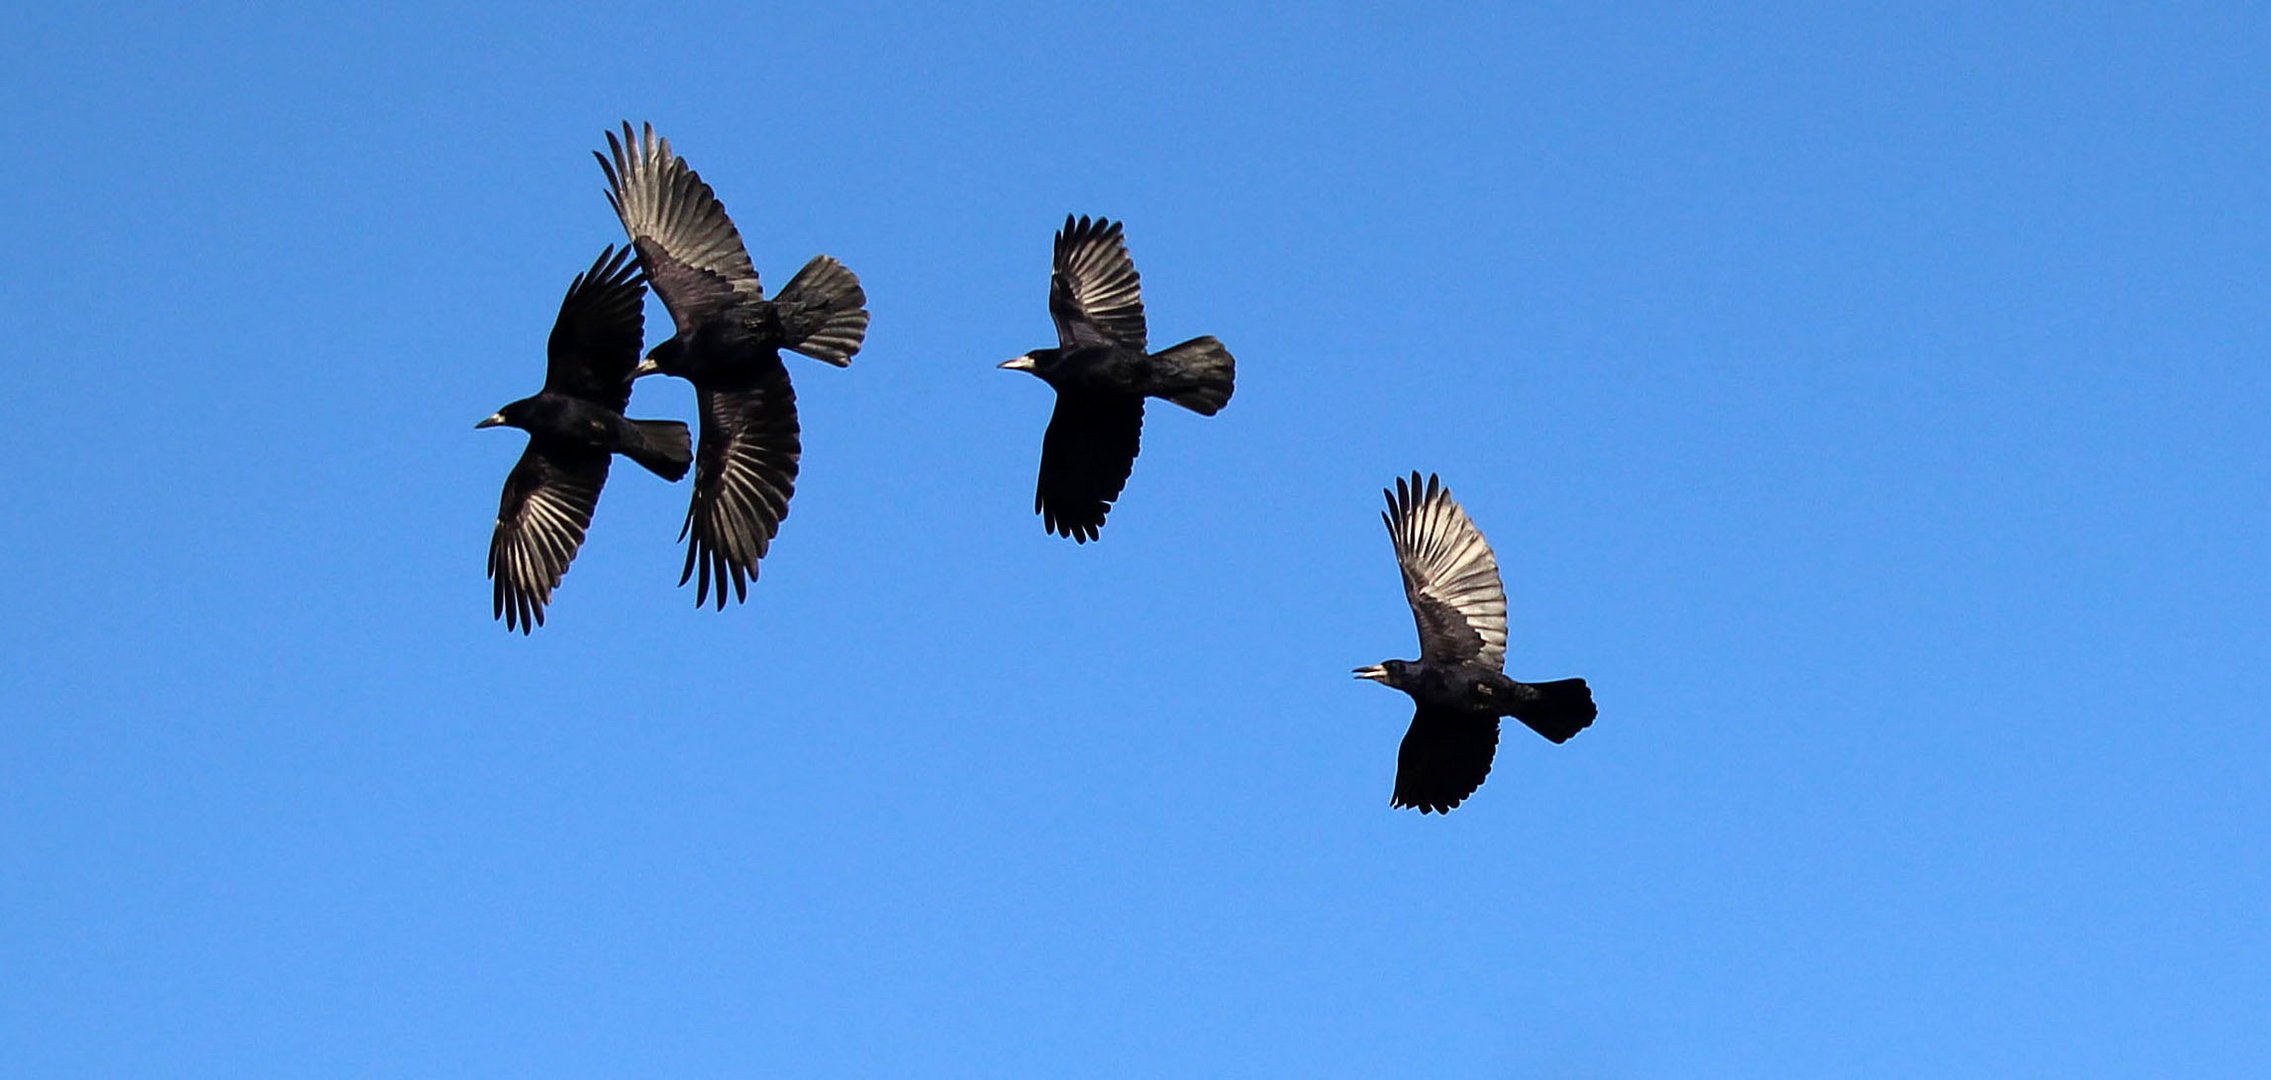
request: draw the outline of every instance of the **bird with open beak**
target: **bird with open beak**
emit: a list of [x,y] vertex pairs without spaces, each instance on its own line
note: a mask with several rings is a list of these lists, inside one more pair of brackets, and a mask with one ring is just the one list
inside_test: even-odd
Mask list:
[[1354,669],[1354,676],[1403,691],[1415,701],[1416,713],[1401,745],[1391,806],[1446,813],[1478,789],[1490,772],[1497,747],[1500,717],[1512,716],[1552,742],[1563,743],[1594,722],[1597,712],[1586,682],[1575,678],[1535,684],[1516,681],[1503,673],[1507,623],[1505,596],[1494,554],[1470,518],[1433,475],[1424,482],[1416,472],[1387,493],[1387,524],[1419,633],[1422,656],[1416,661],[1391,660]]

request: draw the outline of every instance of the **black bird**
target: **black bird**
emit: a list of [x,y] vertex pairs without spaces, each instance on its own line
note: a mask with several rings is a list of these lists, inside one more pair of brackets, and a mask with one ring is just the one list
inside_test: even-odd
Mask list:
[[1494,555],[1478,528],[1432,474],[1423,483],[1415,471],[1407,482],[1399,477],[1384,514],[1420,637],[1422,657],[1417,661],[1391,660],[1355,670],[1355,675],[1402,690],[1413,698],[1418,709],[1401,746],[1391,806],[1445,814],[1480,787],[1491,770],[1502,716],[1512,716],[1554,743],[1563,743],[1593,723],[1597,712],[1587,684],[1580,677],[1530,685],[1503,675],[1507,620],[1505,597]]
[[714,580],[717,608],[725,607],[727,583],[741,602],[786,514],[798,473],[801,443],[793,389],[778,350],[788,348],[832,365],[846,366],[862,346],[869,319],[859,278],[825,254],[811,259],[770,302],[733,223],[710,187],[647,126],[636,139],[626,122],[620,138],[606,134],[612,157],[595,153],[610,185],[608,195],[656,292],[670,312],[677,332],[651,350],[633,377],[657,372],[689,379],[696,389],[701,417],[695,484],[681,539],[691,536],[680,585],[699,573],[697,607],[705,603]]
[[1203,335],[1154,354],[1147,352],[1147,332],[1138,276],[1126,249],[1119,222],[1070,216],[1056,235],[1049,307],[1061,340],[1058,348],[1040,349],[998,365],[1035,374],[1056,390],[1057,402],[1044,438],[1035,505],[1048,530],[1083,543],[1097,538],[1113,501],[1121,494],[1139,450],[1145,397],[1161,397],[1206,416],[1215,415],[1233,395],[1234,358],[1216,338]]
[[544,608],[583,541],[614,454],[621,453],[670,482],[684,477],[692,458],[688,428],[678,421],[631,421],[622,416],[630,395],[629,376],[638,362],[643,335],[643,285],[629,248],[607,247],[587,272],[578,275],[566,294],[549,339],[546,381],[540,394],[510,403],[475,427],[514,426],[529,432],[528,446],[506,480],[488,557],[495,615],[525,634],[544,622]]

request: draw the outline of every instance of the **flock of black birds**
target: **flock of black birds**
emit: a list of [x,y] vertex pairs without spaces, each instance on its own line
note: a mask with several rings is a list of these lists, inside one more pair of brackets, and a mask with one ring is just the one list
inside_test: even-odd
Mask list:
[[[537,625],[586,535],[614,454],[620,454],[670,482],[694,473],[693,492],[680,538],[688,544],[680,584],[696,582],[696,605],[742,601],[788,511],[802,451],[794,391],[780,353],[783,348],[841,368],[861,349],[870,317],[859,278],[834,258],[816,255],[769,301],[740,237],[710,186],[647,127],[635,134],[627,122],[598,159],[629,245],[607,248],[568,288],[549,338],[544,387],[476,424],[522,428],[529,443],[506,480],[488,556],[495,616],[526,635]],[[1414,473],[1387,493],[1387,525],[1420,638],[1421,656],[1357,668],[1354,674],[1406,692],[1417,710],[1401,745],[1391,805],[1447,813],[1479,788],[1492,768],[1502,717],[1513,717],[1552,742],[1563,743],[1591,724],[1597,711],[1583,678],[1524,684],[1505,675],[1506,601],[1495,556],[1480,531],[1437,478]],[[1071,216],[1056,235],[1048,304],[1059,342],[1000,364],[1041,378],[1057,393],[1043,441],[1034,508],[1048,531],[1082,544],[1097,538],[1139,452],[1145,400],[1154,396],[1210,417],[1226,406],[1234,390],[1234,359],[1220,341],[1206,335],[1151,353],[1139,280],[1118,222]],[[681,421],[626,419],[632,381],[655,372],[685,378],[695,387],[701,421],[698,441]],[[650,285],[673,317],[675,334],[642,355],[644,289]]]

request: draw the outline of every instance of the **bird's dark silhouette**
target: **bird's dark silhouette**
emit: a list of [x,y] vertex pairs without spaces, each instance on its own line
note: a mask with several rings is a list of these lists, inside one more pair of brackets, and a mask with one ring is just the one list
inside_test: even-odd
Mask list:
[[786,348],[836,366],[846,366],[860,349],[868,326],[865,294],[856,275],[830,256],[815,256],[769,301],[736,228],[709,185],[646,125],[636,137],[625,122],[620,139],[608,132],[609,155],[595,154],[609,182],[608,199],[621,220],[652,287],[674,318],[675,335],[654,347],[633,377],[657,372],[689,379],[696,391],[701,419],[694,488],[681,538],[690,540],[680,584],[698,576],[697,607],[705,603],[714,584],[718,609],[724,609],[728,584],[740,602],[788,511],[799,468],[801,440],[793,389],[778,350]]
[[1576,678],[1533,684],[1512,680],[1503,673],[1507,623],[1505,597],[1495,556],[1479,530],[1433,474],[1423,481],[1416,472],[1387,493],[1386,521],[1421,642],[1419,661],[1391,660],[1357,669],[1354,675],[1402,690],[1413,698],[1418,709],[1401,745],[1391,806],[1445,814],[1478,789],[1490,772],[1498,740],[1500,717],[1511,716],[1554,743],[1563,743],[1593,723],[1597,711],[1585,680]]
[[1044,437],[1035,506],[1048,530],[1083,543],[1097,538],[1111,506],[1123,490],[1138,452],[1146,397],[1161,397],[1207,417],[1216,414],[1232,397],[1235,360],[1218,339],[1203,335],[1156,353],[1147,353],[1147,328],[1138,275],[1125,246],[1120,223],[1070,215],[1055,239],[1049,308],[1059,335],[1059,346],[1021,355],[998,366],[1037,375],[1057,392],[1056,406]]
[[495,616],[525,634],[544,622],[544,610],[585,537],[614,453],[622,454],[669,481],[684,477],[693,458],[688,427],[681,422],[628,420],[622,415],[630,394],[629,376],[639,362],[643,333],[643,285],[630,250],[610,247],[570,285],[549,338],[547,376],[541,393],[508,404],[475,427],[514,426],[528,432],[528,446],[506,480],[488,556]]

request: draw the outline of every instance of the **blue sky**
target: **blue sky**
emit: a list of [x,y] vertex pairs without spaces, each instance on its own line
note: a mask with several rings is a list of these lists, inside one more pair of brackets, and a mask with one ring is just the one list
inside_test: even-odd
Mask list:
[[[0,651],[0,1070],[12,1075],[1592,1076],[2258,1074],[2271,1067],[2271,796],[2263,787],[2271,643],[2267,134],[2271,19],[2251,5],[1529,6],[1490,13],[1321,7],[498,6],[338,13],[59,5],[0,14],[0,77],[19,124],[1,166],[12,242],[0,558],[11,586]],[[522,439],[470,424],[541,382],[543,340],[566,282],[619,234],[589,152],[620,119],[653,121],[720,192],[770,282],[826,251],[864,277],[875,324],[851,370],[792,360],[806,433],[802,486],[750,604],[716,615],[675,587],[685,488],[620,468],[546,627],[526,640],[491,622],[482,560],[499,487]],[[1381,485],[1408,469],[1440,471],[1495,543],[1512,603],[1511,673],[1591,680],[1601,720],[1565,747],[1510,731],[1489,784],[1447,819],[1386,806],[1407,701],[1347,671],[1416,648],[1377,508]],[[1238,397],[1211,421],[1163,407],[1101,544],[1057,541],[1029,511],[1048,390],[992,364],[1052,340],[1044,303],[1050,232],[1069,210],[1124,218],[1159,342],[1212,332],[1239,356]],[[634,412],[691,418],[684,385],[647,381]]]

